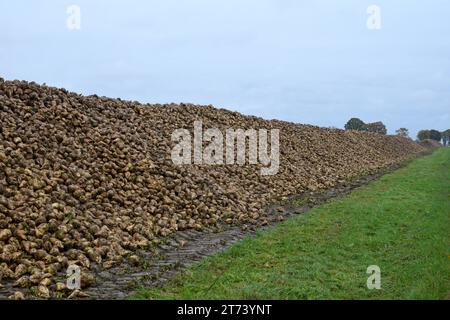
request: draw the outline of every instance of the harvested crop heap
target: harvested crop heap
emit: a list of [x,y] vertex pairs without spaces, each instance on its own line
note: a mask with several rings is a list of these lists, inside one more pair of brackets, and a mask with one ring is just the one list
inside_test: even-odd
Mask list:
[[[48,288],[55,288],[54,276],[73,262],[88,270],[95,263],[107,268],[127,257],[137,248],[145,248],[157,237],[164,237],[178,230],[189,228],[199,229],[222,222],[244,224],[264,219],[263,208],[271,202],[285,196],[332,186],[347,179],[397,163],[423,150],[418,144],[406,138],[322,128],[273,120],[269,121],[207,106],[183,105],[144,105],[139,103],[95,96],[85,96],[33,83],[0,80],[0,280],[16,280],[19,287],[38,286],[38,294],[43,297],[49,297]],[[177,166],[172,163],[171,152],[174,145],[170,136],[175,129],[192,128],[195,120],[202,120],[204,128],[280,129],[280,170],[276,176],[261,176],[259,165]]]

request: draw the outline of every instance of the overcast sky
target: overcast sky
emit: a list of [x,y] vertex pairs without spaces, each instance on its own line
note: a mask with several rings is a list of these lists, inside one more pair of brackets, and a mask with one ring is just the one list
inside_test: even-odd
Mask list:
[[[17,0],[0,2],[0,78],[35,81],[85,94],[95,94],[154,103],[183,102],[214,105],[248,114],[322,126],[342,127],[351,116],[359,117],[366,122],[383,121],[391,134],[399,127],[409,128],[413,137],[421,128],[450,129],[450,1],[446,0],[196,0],[121,0],[70,0]],[[374,3],[381,9],[381,30],[372,30],[367,27],[367,8]],[[81,30],[72,30],[67,27],[68,5],[78,5],[81,10]]]

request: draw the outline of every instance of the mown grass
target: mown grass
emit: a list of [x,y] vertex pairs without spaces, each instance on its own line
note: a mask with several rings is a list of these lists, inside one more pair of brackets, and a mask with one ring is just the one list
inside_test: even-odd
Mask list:
[[[450,291],[450,148],[437,150],[433,155],[417,159],[406,167],[384,176],[367,186],[357,189],[345,198],[333,201],[259,233],[255,237],[247,238],[223,252],[208,258],[192,267],[162,287],[142,288],[133,295],[132,299],[448,299]],[[366,272],[369,265],[378,265],[381,269],[381,290],[369,290],[366,285],[368,276]]]

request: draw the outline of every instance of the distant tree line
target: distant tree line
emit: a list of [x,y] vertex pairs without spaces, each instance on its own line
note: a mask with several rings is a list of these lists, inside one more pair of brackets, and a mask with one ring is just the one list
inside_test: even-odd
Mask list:
[[417,137],[419,141],[422,141],[428,139],[434,140],[440,142],[441,142],[441,139],[444,146],[449,146],[450,144],[450,129],[441,132],[437,130],[432,129],[430,130],[420,130],[418,133]]
[[[352,130],[370,132],[381,134],[387,134],[386,126],[380,121],[372,123],[366,123],[358,118],[351,118],[345,125],[345,130]],[[422,141],[428,139],[434,140],[440,142],[445,146],[450,146],[450,129],[441,132],[437,130],[432,129],[430,130],[419,130],[417,137],[419,141]],[[396,135],[407,138],[410,138],[408,129],[403,127],[396,130]]]
[[345,125],[345,129],[348,130],[353,130],[371,132],[385,135],[387,132],[386,126],[380,121],[372,123],[367,123],[367,124],[360,119],[358,118],[351,118]]
[[441,135],[442,135],[442,139],[444,146],[450,146],[450,129],[446,129],[448,130],[442,132]]

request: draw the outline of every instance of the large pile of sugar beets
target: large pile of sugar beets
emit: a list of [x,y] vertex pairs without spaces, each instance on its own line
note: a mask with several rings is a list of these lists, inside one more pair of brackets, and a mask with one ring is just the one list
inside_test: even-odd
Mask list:
[[[40,297],[50,297],[56,285],[54,275],[66,269],[69,264],[76,264],[87,270],[95,263],[103,268],[108,268],[129,257],[136,249],[149,247],[154,240],[188,228],[200,229],[220,223],[239,224],[251,224],[264,219],[263,207],[286,196],[329,187],[344,181],[402,161],[425,149],[411,140],[399,137],[322,128],[248,116],[213,107],[184,104],[152,105],[95,96],[84,96],[64,90],[22,81],[5,81],[0,78],[0,281],[16,281],[17,287],[36,288]],[[280,129],[280,168],[278,174],[271,176],[261,176],[260,165],[201,165],[175,166],[171,160],[172,132],[180,128],[192,129],[195,120],[202,120],[204,128]]]

